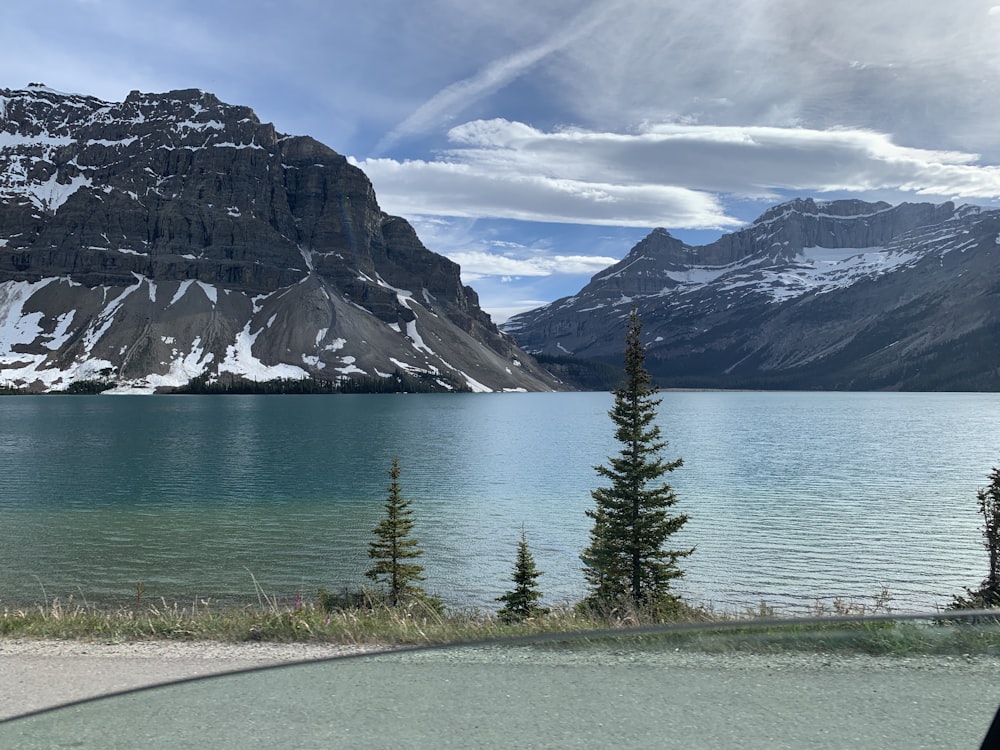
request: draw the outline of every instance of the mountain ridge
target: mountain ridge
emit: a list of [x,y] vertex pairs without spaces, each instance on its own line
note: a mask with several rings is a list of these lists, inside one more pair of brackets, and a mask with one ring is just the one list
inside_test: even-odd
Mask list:
[[617,363],[625,316],[634,304],[642,315],[649,368],[664,384],[693,387],[827,389],[1000,390],[1000,320],[995,303],[1000,287],[996,262],[1000,248],[1000,211],[944,203],[899,204],[797,199],[768,209],[748,227],[695,248],[656,228],[618,263],[594,275],[581,292],[511,318],[504,326],[528,352]]
[[59,390],[99,374],[122,387],[147,391],[182,386],[193,378],[232,379],[391,377],[396,371],[420,377],[442,390],[551,390],[563,387],[492,323],[473,289],[462,284],[459,265],[425,248],[407,221],[382,213],[368,177],[339,153],[309,136],[283,135],[247,107],[227,104],[199,88],[152,94],[134,91],[118,104],[33,84],[25,89],[0,89],[0,383],[35,391]]

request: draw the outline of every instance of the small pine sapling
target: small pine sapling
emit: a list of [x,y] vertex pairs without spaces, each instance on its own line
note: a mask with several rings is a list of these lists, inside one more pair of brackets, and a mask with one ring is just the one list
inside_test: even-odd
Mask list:
[[495,600],[504,604],[497,614],[503,622],[513,623],[520,622],[546,614],[549,610],[537,605],[542,593],[537,588],[537,579],[542,573],[536,567],[535,562],[528,546],[525,533],[522,529],[514,570],[511,577],[515,587]]
[[388,588],[387,599],[389,606],[396,607],[407,601],[427,599],[427,594],[416,582],[424,580],[423,567],[414,561],[423,554],[416,539],[412,538],[413,520],[409,501],[403,498],[399,481],[400,471],[398,459],[394,457],[389,474],[391,481],[385,506],[385,515],[373,531],[375,538],[370,542],[368,553],[374,564],[364,575],[376,582],[385,582]]

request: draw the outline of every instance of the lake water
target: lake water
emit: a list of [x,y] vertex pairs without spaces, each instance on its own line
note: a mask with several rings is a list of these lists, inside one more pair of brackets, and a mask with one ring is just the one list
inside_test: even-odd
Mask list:
[[[412,502],[427,578],[425,586],[454,606],[489,607],[507,587],[522,526],[543,575],[539,582],[548,603],[576,601],[585,593],[578,555],[588,543],[590,492],[600,481],[592,468],[617,451],[609,418],[610,393],[312,396],[7,397],[0,403],[0,606],[66,597],[127,605],[142,580],[145,599],[257,601],[257,587],[270,596],[312,595],[322,585],[332,590],[364,584],[370,531],[380,518],[392,457],[400,457],[402,491]],[[659,414],[669,457],[685,459],[670,479],[690,520],[670,545],[697,547],[677,588],[686,599],[736,611],[764,600],[788,612],[836,597],[866,601],[886,585],[899,612],[944,606],[962,587],[977,585],[987,571],[974,494],[1000,459],[1000,394],[913,394],[742,392],[665,392]]]

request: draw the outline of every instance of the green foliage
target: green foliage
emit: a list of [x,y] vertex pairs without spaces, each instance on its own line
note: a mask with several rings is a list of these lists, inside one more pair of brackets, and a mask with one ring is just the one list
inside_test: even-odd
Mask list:
[[76,395],[85,395],[98,394],[115,387],[115,383],[105,380],[79,380],[71,383],[62,393]]
[[191,379],[186,385],[176,388],[171,392],[181,394],[215,394],[232,395],[241,394],[264,395],[278,394],[293,395],[297,394],[402,393],[467,392],[471,389],[448,375],[424,373],[408,373],[397,369],[393,374],[386,377],[365,376],[332,380],[323,380],[311,377],[303,378],[280,378],[264,381],[256,381],[237,376],[229,376],[211,380],[208,372]]
[[326,587],[321,587],[317,593],[317,601],[324,612],[341,612],[349,610],[359,610],[373,607],[372,596],[368,591],[350,590],[345,586],[340,593],[332,593]]
[[544,633],[568,633],[606,628],[607,623],[571,610],[557,610],[544,617],[519,623],[509,623],[474,612],[445,613],[430,600],[415,600],[394,608],[377,597],[368,597],[362,605],[326,610],[321,602],[280,600],[269,595],[256,604],[230,607],[210,600],[198,600],[186,606],[159,601],[137,608],[130,604],[112,608],[97,608],[86,602],[54,599],[43,605],[0,608],[0,638],[63,639],[114,641],[170,640],[236,642],[254,641],[353,644],[370,644],[378,646],[448,643]]
[[[368,605],[327,611],[313,602],[262,597],[261,603],[227,607],[211,600],[198,600],[183,607],[162,601],[102,609],[71,598],[23,608],[0,607],[0,638],[96,641],[211,641],[236,643],[250,641],[369,645],[377,650],[395,645],[438,644],[543,634],[563,634],[568,643],[575,633],[587,632],[586,639],[573,642],[576,649],[617,642],[646,652],[663,651],[784,653],[788,652],[902,655],[987,655],[992,660],[1000,650],[1000,632],[995,618],[969,617],[957,612],[932,621],[887,621],[787,623],[760,623],[753,612],[740,619],[697,608],[673,621],[681,629],[641,635],[597,636],[593,632],[649,624],[634,615],[608,620],[578,610],[557,608],[542,617],[518,622],[506,622],[474,612],[440,613],[418,601],[394,609],[372,599]],[[719,627],[706,630],[698,625],[715,622]],[[542,647],[552,648],[553,640]]]
[[954,597],[950,609],[980,609],[1000,606],[1000,469],[994,467],[990,475],[990,484],[988,488],[978,490],[977,497],[979,510],[984,522],[982,529],[983,545],[987,552],[989,563],[988,573],[978,589],[966,589],[966,596],[958,595]]
[[598,391],[610,391],[622,384],[623,374],[621,367],[604,362],[567,356],[537,353],[533,356],[539,364],[566,384],[581,390]]
[[645,351],[641,341],[641,326],[637,312],[633,309],[626,338],[625,363],[626,383],[615,391],[615,403],[609,415],[616,426],[615,437],[622,447],[618,456],[610,458],[608,464],[596,467],[597,473],[611,484],[591,492],[597,507],[585,512],[594,522],[590,537],[590,544],[581,557],[591,593],[584,603],[599,612],[609,612],[620,607],[645,611],[656,617],[669,618],[679,599],[670,592],[670,582],[683,574],[676,562],[694,551],[664,549],[667,539],[684,525],[688,516],[669,512],[677,499],[670,485],[661,478],[682,465],[682,460],[666,461],[659,455],[667,445],[655,423],[656,409],[660,402],[644,365]]
[[537,588],[537,579],[542,574],[537,568],[527,543],[525,532],[522,530],[512,577],[515,587],[495,600],[504,604],[498,612],[500,619],[505,622],[520,622],[541,616],[550,611],[537,605],[542,593]]
[[236,376],[210,380],[206,373],[193,378],[185,385],[174,389],[173,393],[184,394],[223,394],[227,395],[248,394],[258,395],[281,394],[318,394],[339,392],[337,382],[307,378],[302,379],[288,378],[281,378],[265,381],[255,381]]
[[376,582],[385,582],[388,586],[388,604],[393,608],[409,600],[430,598],[416,582],[424,580],[423,567],[413,561],[423,554],[416,539],[412,538],[413,520],[409,501],[403,498],[399,481],[400,471],[398,459],[394,457],[389,474],[391,481],[385,506],[385,515],[373,531],[375,538],[370,544],[368,553],[374,564],[364,575]]
[[4,380],[0,382],[0,395],[22,395],[29,392],[27,388],[17,385],[12,380]]
[[391,376],[385,377],[362,376],[342,379],[339,383],[338,392],[343,393],[430,393],[453,392],[471,392],[471,388],[466,384],[446,374],[433,374],[420,372],[412,373],[396,370]]
[[58,393],[76,395],[83,395],[98,394],[113,388],[117,385],[115,378],[115,368],[111,367],[105,367],[96,372],[98,377],[90,379],[78,380],[71,383],[62,391],[54,391]]

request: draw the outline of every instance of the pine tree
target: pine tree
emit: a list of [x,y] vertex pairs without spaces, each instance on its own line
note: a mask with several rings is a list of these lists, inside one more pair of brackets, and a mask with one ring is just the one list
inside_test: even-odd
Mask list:
[[426,594],[416,582],[424,580],[422,566],[412,561],[423,554],[416,539],[410,537],[413,527],[412,513],[409,501],[403,498],[399,481],[400,471],[398,459],[394,457],[389,475],[391,480],[385,505],[385,516],[373,530],[376,538],[369,544],[369,557],[376,562],[364,575],[377,582],[385,581],[388,586],[388,602],[393,608],[408,600],[428,598]]
[[986,608],[1000,606],[1000,469],[994,467],[990,475],[990,484],[988,488],[977,490],[978,507],[984,522],[982,529],[983,543],[989,557],[989,572],[977,590],[966,589],[967,597],[955,596],[951,606],[956,609],[973,608]]
[[989,570],[988,575],[984,582],[984,589],[988,594],[988,599],[994,604],[1000,604],[1000,470],[994,467],[990,476],[990,484],[988,488],[978,490],[977,495],[979,509],[984,521],[984,525],[982,529],[983,543],[989,557]]
[[525,533],[522,528],[512,580],[516,587],[495,600],[505,604],[497,613],[503,622],[521,622],[528,619],[546,614],[548,610],[537,605],[542,593],[536,588],[538,578],[542,573],[537,570],[533,557],[528,547]]
[[672,514],[670,510],[677,500],[672,488],[662,478],[682,465],[682,460],[666,461],[660,455],[667,444],[655,422],[657,407],[661,401],[645,367],[645,351],[641,341],[641,325],[637,311],[633,308],[626,337],[624,385],[614,391],[615,401],[609,415],[616,426],[615,437],[621,445],[620,454],[594,469],[611,484],[591,491],[597,507],[585,513],[594,521],[589,546],[581,557],[591,593],[585,603],[604,611],[623,604],[654,613],[661,613],[680,600],[670,592],[670,582],[684,574],[676,562],[695,550],[664,550],[668,538],[682,527],[689,518],[684,514]]

